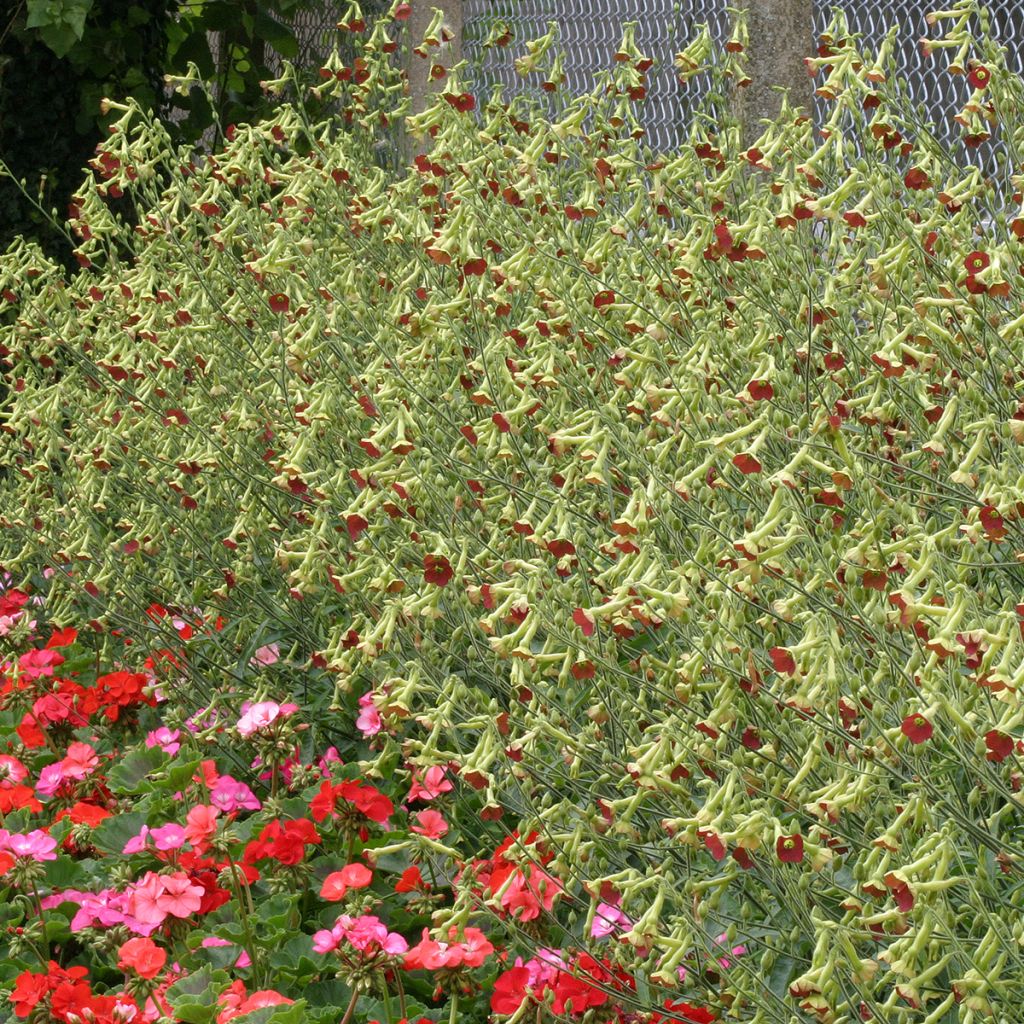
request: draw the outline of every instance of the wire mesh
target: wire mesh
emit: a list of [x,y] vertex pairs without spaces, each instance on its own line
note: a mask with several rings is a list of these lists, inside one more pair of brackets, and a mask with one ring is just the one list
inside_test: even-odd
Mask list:
[[[654,150],[671,151],[683,138],[688,111],[695,97],[694,85],[682,86],[674,73],[673,58],[702,23],[707,23],[716,41],[724,41],[729,34],[731,0],[464,0],[463,52],[469,63],[470,87],[481,96],[500,84],[507,97],[532,87],[515,72],[514,60],[524,52],[525,41],[544,35],[552,21],[557,26],[559,47],[564,53],[565,86],[572,95],[592,89],[596,72],[610,67],[625,22],[637,22],[636,43],[655,63],[648,75],[648,92],[640,110],[648,141]],[[963,101],[951,92],[953,81],[944,71],[944,57],[925,58],[917,41],[927,33],[925,14],[939,6],[938,0],[859,0],[843,5],[851,30],[861,35],[868,49],[875,50],[893,24],[899,29],[894,53],[900,72],[906,76],[910,98],[922,106],[925,118],[933,123],[938,136],[952,143],[960,132],[951,115]],[[297,13],[292,26],[299,43],[298,65],[312,68],[328,54],[335,38],[334,27],[343,4],[328,1]],[[1001,0],[988,6],[993,34],[1006,46],[1008,66],[1020,72],[1024,55],[1024,4],[1018,0]],[[818,36],[831,19],[832,5],[818,1],[807,41],[807,53],[812,54]],[[483,44],[497,22],[506,23],[514,39],[508,47],[487,47]]]

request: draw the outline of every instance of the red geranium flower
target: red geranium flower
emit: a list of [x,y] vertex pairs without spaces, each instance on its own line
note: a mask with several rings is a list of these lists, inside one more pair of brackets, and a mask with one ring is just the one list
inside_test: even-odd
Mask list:
[[405,870],[394,887],[396,893],[404,893],[427,888],[419,868],[415,864]]
[[491,1009],[494,1013],[511,1014],[517,1011],[528,994],[527,989],[530,978],[530,971],[525,967],[514,967],[501,975],[495,982],[492,990],[491,1003]]
[[146,936],[128,940],[120,946],[118,966],[123,970],[131,969],[138,975],[145,979],[151,979],[157,976],[165,965],[167,958],[167,952]]

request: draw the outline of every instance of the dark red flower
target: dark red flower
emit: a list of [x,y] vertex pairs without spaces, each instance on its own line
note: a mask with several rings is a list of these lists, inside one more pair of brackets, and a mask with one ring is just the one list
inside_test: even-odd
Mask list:
[[989,761],[1001,762],[1012,754],[1014,745],[1012,737],[998,730],[990,730],[984,735],[985,743],[988,750],[986,757]]
[[712,1012],[706,1008],[693,1005],[684,1001],[676,1002],[667,999],[664,1003],[664,1008],[671,1012],[665,1016],[657,1012],[654,1016],[655,1020],[676,1021],[686,1021],[692,1024],[713,1024],[716,1018]]
[[902,733],[914,744],[920,744],[930,739],[933,733],[933,728],[930,722],[921,715],[916,713],[906,716],[903,720],[901,726]]
[[268,301],[271,310],[278,313],[283,313],[288,311],[289,307],[289,300],[287,295],[283,293],[275,293],[269,296]]
[[423,564],[425,581],[429,583],[442,587],[446,586],[452,578],[453,570],[447,558],[441,555],[428,554],[424,556]]
[[760,473],[762,469],[762,465],[754,456],[749,453],[740,453],[733,457],[732,462],[741,472],[748,475]]
[[595,624],[593,619],[583,608],[576,608],[573,613],[573,621],[579,628],[586,637],[592,636],[595,631]]
[[776,843],[776,852],[779,860],[785,863],[799,863],[803,860],[804,852],[803,838],[801,834],[797,834],[779,836]]
[[978,64],[967,74],[968,80],[974,88],[980,90],[986,88],[990,81],[991,77],[991,72],[984,64]]
[[910,189],[915,190],[925,190],[932,184],[926,172],[920,168],[916,167],[912,167],[907,172],[904,179],[905,186]]
[[984,270],[990,265],[991,261],[990,257],[985,253],[976,249],[964,259],[963,264],[969,275],[974,275]]
[[705,846],[715,861],[721,861],[726,857],[727,853],[726,847],[720,836],[712,830],[698,830],[698,835],[703,839]]
[[796,665],[794,657],[786,648],[780,647],[773,647],[769,652],[775,671],[781,674],[793,675],[796,671]]
[[989,504],[979,510],[979,518],[988,540],[997,542],[1003,539],[1007,534],[1003,517],[999,514],[997,509]]

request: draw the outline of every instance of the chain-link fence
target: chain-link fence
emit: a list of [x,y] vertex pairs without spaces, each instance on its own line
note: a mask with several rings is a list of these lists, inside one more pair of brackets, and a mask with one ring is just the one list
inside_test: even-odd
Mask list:
[[[573,94],[591,89],[596,71],[609,68],[625,22],[636,22],[636,44],[656,62],[648,74],[648,91],[640,112],[652,148],[669,151],[680,142],[693,93],[679,83],[673,68],[674,56],[702,23],[707,22],[715,39],[723,42],[729,32],[729,6],[737,6],[737,0],[465,0],[463,52],[470,64],[473,90],[484,96],[496,85],[503,85],[506,96],[528,87],[514,69],[515,58],[524,52],[524,41],[544,35],[552,21],[557,27],[559,48],[564,51],[565,87]],[[939,56],[930,60],[923,57],[918,40],[928,32],[924,15],[939,6],[939,0],[854,0],[843,5],[851,29],[862,36],[868,49],[876,49],[893,25],[899,30],[895,54],[900,70],[906,74],[911,98],[921,104],[940,136],[952,141],[959,131],[951,116],[963,101],[950,93],[952,81],[944,71],[945,61]],[[303,11],[292,24],[300,45],[298,64],[312,67],[329,52],[342,3],[325,2],[319,11]],[[1024,4],[1019,0],[1001,0],[989,6],[993,34],[1006,46],[1009,65],[1019,71],[1024,57]],[[815,5],[814,25],[808,27],[807,52],[813,54],[817,37],[831,19],[832,4],[819,1]],[[508,25],[514,37],[507,47],[483,46],[498,21]]]
[[[692,96],[673,74],[673,58],[700,24],[707,22],[716,41],[724,41],[730,32],[729,6],[739,6],[735,0],[505,0],[466,0],[464,51],[475,67],[480,87],[499,82],[511,89],[517,87],[513,61],[525,40],[545,33],[550,22],[557,24],[559,42],[565,53],[566,84],[573,93],[591,88],[595,70],[610,67],[624,21],[637,22],[636,41],[640,50],[657,62],[651,71],[642,115],[648,140],[654,149],[670,150],[680,141]],[[851,30],[861,35],[870,50],[878,48],[891,26],[899,28],[895,56],[901,72],[906,74],[911,98],[922,105],[941,137],[956,138],[957,127],[950,117],[960,104],[950,93],[951,78],[943,71],[943,58],[925,59],[917,41],[928,32],[924,15],[941,5],[935,0],[858,0],[843,6]],[[1024,5],[1018,0],[1005,0],[991,7],[992,31],[1008,49],[1008,63],[1019,70],[1024,52]],[[482,48],[488,27],[496,20],[506,21],[512,28],[519,46]],[[832,4],[816,2],[814,25],[808,27],[806,47],[809,56],[815,51],[818,37],[831,19]]]

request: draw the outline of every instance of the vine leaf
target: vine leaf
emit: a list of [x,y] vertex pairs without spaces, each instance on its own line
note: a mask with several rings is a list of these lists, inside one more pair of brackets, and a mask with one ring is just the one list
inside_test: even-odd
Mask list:
[[58,57],[64,57],[84,35],[85,22],[93,4],[93,0],[28,0],[26,28],[38,29],[41,39]]

